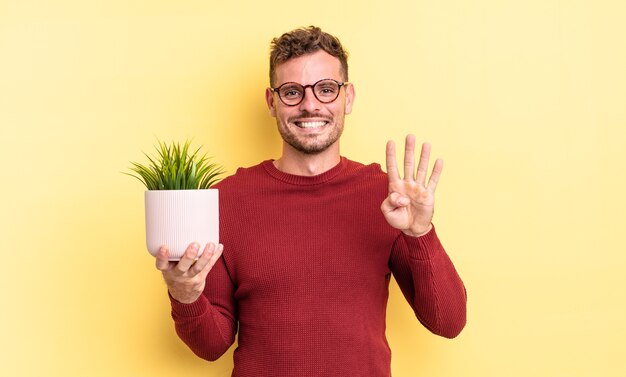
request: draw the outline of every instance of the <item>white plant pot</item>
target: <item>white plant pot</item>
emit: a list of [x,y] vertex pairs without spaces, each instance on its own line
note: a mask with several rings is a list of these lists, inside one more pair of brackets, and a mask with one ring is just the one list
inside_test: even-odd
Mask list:
[[203,189],[201,190],[150,190],[145,192],[145,208],[146,240],[147,248],[151,255],[156,256],[161,246],[166,244],[170,253],[170,260],[175,261],[180,259],[189,245],[193,242],[198,242],[200,246],[199,255],[203,252],[205,245],[210,242],[219,244],[219,202],[217,189]]

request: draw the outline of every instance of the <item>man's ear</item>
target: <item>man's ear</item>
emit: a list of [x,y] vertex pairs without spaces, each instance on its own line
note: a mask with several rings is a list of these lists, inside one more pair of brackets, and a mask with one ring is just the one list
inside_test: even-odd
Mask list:
[[276,117],[276,112],[274,99],[273,92],[271,88],[266,88],[265,97],[268,108],[272,117]]
[[354,87],[352,83],[349,83],[345,85],[346,98],[345,103],[345,114],[350,114],[352,109],[353,104],[355,97],[355,92]]

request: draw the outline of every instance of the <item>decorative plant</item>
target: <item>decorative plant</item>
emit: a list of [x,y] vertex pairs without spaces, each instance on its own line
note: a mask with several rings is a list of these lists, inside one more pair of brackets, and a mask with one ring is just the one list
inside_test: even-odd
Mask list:
[[224,173],[221,166],[210,162],[208,156],[199,154],[200,147],[190,155],[190,141],[186,141],[182,148],[179,143],[167,144],[158,140],[157,156],[151,157],[144,153],[151,163],[147,166],[131,161],[132,166],[130,169],[135,173],[124,173],[140,180],[148,190],[174,190],[207,189],[220,180],[219,176]]

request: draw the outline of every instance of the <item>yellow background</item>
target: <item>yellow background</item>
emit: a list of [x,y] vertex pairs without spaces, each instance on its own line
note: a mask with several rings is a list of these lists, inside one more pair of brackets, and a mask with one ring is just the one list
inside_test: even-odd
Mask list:
[[350,77],[358,95],[343,138],[342,154],[360,161],[384,163],[384,142],[391,137],[399,142],[408,131],[433,144],[433,153],[447,161],[439,187],[435,220],[441,237],[469,290],[468,324],[461,336],[451,341],[432,336],[417,321],[394,285],[390,296],[388,334],[393,353],[393,376],[625,376],[626,250],[625,232],[626,194],[626,4],[617,0],[335,1],[167,1],[163,0],[57,1],[0,1],[1,249],[0,375],[10,376],[229,376],[232,349],[220,361],[210,364],[195,357],[174,335],[165,287],[144,246],[143,189],[140,183],[120,173],[160,139],[183,141],[190,136],[229,170],[280,155],[280,141],[262,95],[267,84],[268,46],[271,38],[296,27],[315,24],[339,36],[350,52]]

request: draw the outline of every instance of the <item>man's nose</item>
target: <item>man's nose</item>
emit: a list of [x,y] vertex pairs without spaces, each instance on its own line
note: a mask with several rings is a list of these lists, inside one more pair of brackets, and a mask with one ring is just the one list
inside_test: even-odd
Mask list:
[[321,102],[315,97],[313,89],[314,88],[308,87],[304,91],[304,97],[302,101],[299,106],[299,110],[305,110],[309,112],[314,112],[321,109]]

